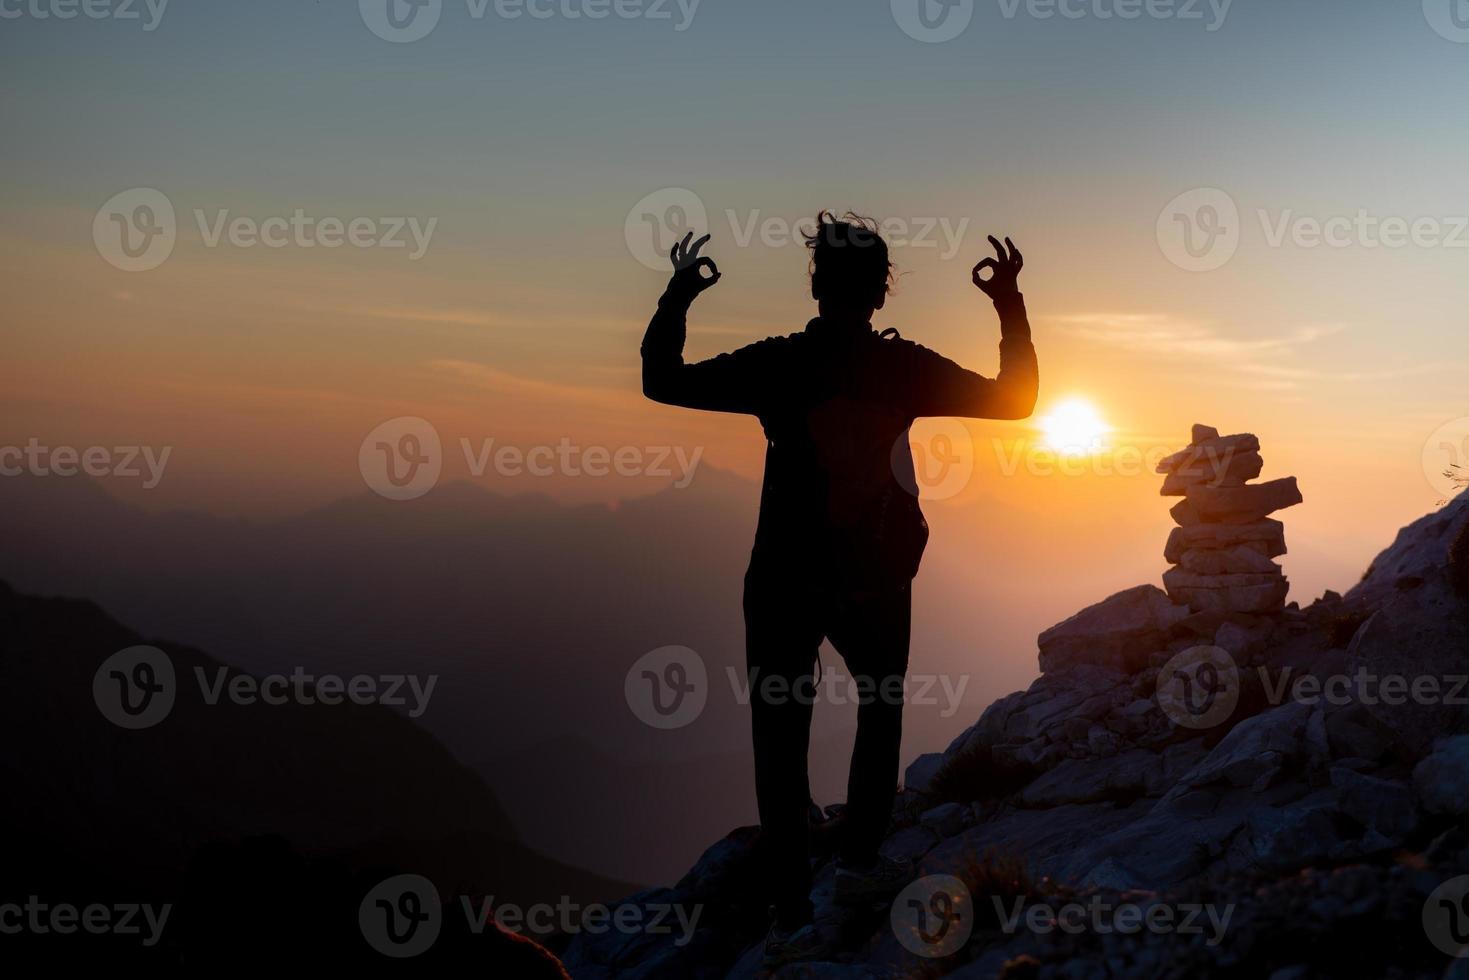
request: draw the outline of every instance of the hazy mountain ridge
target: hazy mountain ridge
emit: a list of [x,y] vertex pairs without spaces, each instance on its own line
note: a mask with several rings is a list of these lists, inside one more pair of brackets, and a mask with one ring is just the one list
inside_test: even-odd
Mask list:
[[[8,536],[0,573],[26,591],[86,595],[129,623],[209,650],[249,671],[390,672],[440,676],[431,707],[417,720],[493,785],[535,847],[618,877],[651,880],[674,877],[729,815],[753,812],[746,710],[733,699],[726,671],[743,671],[742,581],[754,527],[758,486],[706,466],[692,484],[619,504],[566,506],[538,494],[507,496],[477,484],[445,484],[417,502],[396,503],[365,493],[284,521],[258,523],[191,513],[148,514],[118,502],[88,481],[21,478],[0,481],[0,525]],[[997,509],[976,532],[954,524],[957,511],[931,505],[930,521],[951,535],[932,546],[917,589],[913,670],[976,673],[965,694],[974,700],[1030,669],[997,660],[1015,646],[1018,582],[991,556],[1019,553],[1023,533]],[[718,694],[695,723],[675,733],[642,726],[623,700],[624,674],[639,655],[669,643],[691,647],[705,659]],[[545,818],[583,805],[573,782],[556,774],[596,775],[605,757],[628,779],[599,781],[611,793],[598,801],[624,835],[552,834],[569,821]],[[823,800],[840,798],[851,728],[849,712],[819,707],[812,768]],[[718,786],[731,814],[709,810],[656,829],[670,844],[667,853],[649,854],[642,846],[649,813],[662,814],[689,786],[689,773]],[[959,729],[961,715],[916,708],[910,713],[908,743],[921,749],[944,745]],[[555,755],[545,746],[576,747],[559,737],[579,733],[595,742],[596,754]]]
[[[0,687],[10,693],[0,730],[10,750],[0,762],[0,783],[6,795],[0,826],[8,850],[2,900],[24,902],[33,894],[48,902],[149,901],[173,906],[174,924],[156,948],[78,943],[59,948],[41,935],[6,941],[57,958],[138,954],[170,961],[303,957],[335,962],[373,955],[355,931],[355,907],[370,887],[392,873],[422,874],[452,895],[488,894],[519,903],[606,900],[628,886],[548,859],[522,844],[498,800],[477,775],[454,760],[438,741],[398,713],[376,705],[238,703],[227,695],[211,704],[195,673],[226,687],[247,676],[195,649],[155,640],[175,671],[175,699],[164,717],[149,727],[128,731],[111,722],[94,696],[93,679],[112,653],[146,642],[86,600],[22,596],[0,582]],[[298,908],[290,922],[279,914],[286,907]]]

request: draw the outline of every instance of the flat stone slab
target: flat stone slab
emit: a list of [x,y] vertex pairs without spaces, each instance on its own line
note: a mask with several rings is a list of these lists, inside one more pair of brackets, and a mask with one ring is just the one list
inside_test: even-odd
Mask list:
[[1185,571],[1200,575],[1271,574],[1281,572],[1281,567],[1259,551],[1245,546],[1237,546],[1229,549],[1195,549],[1182,553],[1178,565]]
[[1170,598],[1186,604],[1192,610],[1199,612],[1238,613],[1257,613],[1262,614],[1278,612],[1283,608],[1289,589],[1288,580],[1281,578],[1269,584],[1220,588],[1178,588],[1169,591]]
[[1163,580],[1169,593],[1172,594],[1178,589],[1241,588],[1273,585],[1284,577],[1278,568],[1272,573],[1221,574],[1210,575],[1194,573],[1176,566],[1164,573]]
[[1204,523],[1203,519],[1186,499],[1178,502],[1170,509],[1170,514],[1176,525],[1183,527],[1190,527]]
[[1166,476],[1161,492],[1162,496],[1183,496],[1189,487],[1198,485],[1211,486],[1241,486],[1258,477],[1263,469],[1263,458],[1258,451],[1229,454],[1216,458],[1207,454],[1171,472]]
[[1264,483],[1235,487],[1213,487],[1196,485],[1188,487],[1186,498],[1192,509],[1205,521],[1220,521],[1230,523],[1253,523],[1274,512],[1304,502],[1294,476]]
[[1171,564],[1178,564],[1184,552],[1197,549],[1227,549],[1239,546],[1249,547],[1268,558],[1273,558],[1286,554],[1283,522],[1267,519],[1245,524],[1201,524],[1189,527],[1177,527],[1171,532],[1165,547],[1165,559]]
[[1218,472],[1225,465],[1225,461],[1239,455],[1259,452],[1260,448],[1258,437],[1252,434],[1239,434],[1210,439],[1191,446],[1162,460],[1155,469],[1157,473],[1168,474],[1183,470],[1201,469],[1207,472]]

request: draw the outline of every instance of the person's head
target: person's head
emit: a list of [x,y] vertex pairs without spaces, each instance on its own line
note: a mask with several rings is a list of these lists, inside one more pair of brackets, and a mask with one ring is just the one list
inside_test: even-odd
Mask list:
[[879,234],[876,222],[849,212],[840,218],[825,210],[818,215],[815,231],[806,237],[806,244],[811,253],[810,268],[812,294],[823,317],[855,318],[867,321],[884,305],[892,284],[893,272],[887,244]]

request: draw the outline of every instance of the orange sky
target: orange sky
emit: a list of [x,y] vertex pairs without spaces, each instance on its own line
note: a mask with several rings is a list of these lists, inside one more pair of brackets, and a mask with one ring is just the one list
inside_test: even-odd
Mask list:
[[[10,354],[0,372],[6,393],[3,438],[8,442],[173,446],[167,477],[147,492],[134,481],[110,479],[109,491],[150,508],[187,507],[264,516],[291,512],[366,490],[355,462],[362,437],[383,419],[410,414],[431,420],[446,443],[444,479],[479,479],[467,467],[460,440],[528,448],[568,440],[577,447],[680,447],[701,462],[757,479],[763,443],[754,420],[672,410],[644,401],[638,392],[637,344],[662,277],[633,264],[612,242],[588,278],[606,278],[604,291],[552,292],[545,271],[480,268],[476,258],[451,252],[417,267],[379,255],[222,254],[184,243],[163,269],[130,277],[103,264],[89,248],[23,247],[11,236],[1,257],[13,325]],[[1123,305],[1109,258],[1079,272],[1065,237],[1031,222],[1024,279],[1042,365],[1041,417],[1065,398],[1088,400],[1109,425],[1108,450],[1069,475],[1040,450],[1035,423],[966,423],[975,476],[964,492],[929,506],[969,508],[964,519],[985,524],[984,497],[1002,501],[1042,527],[1062,514],[1078,528],[1077,561],[1107,566],[1107,557],[1089,551],[1086,527],[1151,519],[1159,537],[1136,545],[1147,555],[1160,549],[1170,502],[1157,497],[1158,478],[1140,464],[1184,443],[1194,420],[1262,436],[1267,478],[1296,474],[1308,502],[1285,514],[1295,557],[1286,559],[1298,589],[1344,588],[1396,528],[1441,500],[1423,463],[1423,448],[1438,425],[1454,417],[1459,376],[1450,362],[1414,361],[1383,338],[1387,326],[1345,316],[1345,302],[1313,323],[1268,323],[1270,304],[1254,300],[1263,315],[1250,321],[1207,315],[1195,304],[1138,295]],[[689,356],[703,356],[803,324],[810,311],[797,249],[722,249],[714,242],[726,279],[695,308]],[[984,373],[995,368],[997,331],[993,313],[968,283],[964,264],[897,252],[906,276],[880,320]],[[650,492],[670,482],[666,477],[525,476],[495,480],[498,490],[547,492],[566,500],[610,500]],[[919,442],[943,423],[923,423],[914,433]]]
[[[1042,367],[1041,415],[1069,397],[1088,400],[1111,427],[1113,448],[1144,453],[1181,445],[1194,421],[1261,436],[1268,477],[1298,475],[1307,503],[1286,513],[1297,589],[1344,588],[1397,528],[1444,498],[1440,428],[1466,416],[1465,241],[1385,245],[1354,225],[1340,245],[1311,240],[1312,225],[1431,221],[1450,238],[1469,205],[1463,189],[1464,130],[1442,124],[1460,115],[1465,52],[1410,4],[1333,7],[1329,44],[1319,15],[1302,8],[1238,8],[1218,30],[1161,21],[1061,23],[980,11],[964,36],[931,45],[904,34],[885,5],[751,3],[701,6],[695,23],[447,22],[421,43],[393,45],[373,36],[349,4],[177,7],[158,31],[22,19],[0,37],[9,67],[30,82],[0,96],[9,138],[0,149],[0,280],[7,352],[0,367],[0,444],[172,446],[167,477],[151,491],[114,478],[107,489],[138,504],[270,517],[367,491],[356,463],[363,437],[387,418],[428,418],[445,440],[445,479],[470,478],[458,446],[682,447],[708,465],[756,478],[763,445],[755,421],[671,410],[639,397],[637,343],[667,274],[639,262],[645,218],[638,206],[682,188],[680,216],[706,226],[725,279],[695,307],[688,352],[697,358],[801,327],[812,313],[801,246],[762,235],[826,208],[858,210],[914,229],[937,223],[937,242],[898,245],[899,289],[877,321],[984,373],[996,368],[996,318],[968,281],[989,232],[1013,236],[1028,258],[1023,278]],[[1033,426],[979,422],[966,428],[978,456],[970,494],[935,503],[984,528],[985,500],[1076,531],[1076,561],[1106,566],[1101,529],[1151,521],[1159,539],[1135,545],[1153,555],[1168,524],[1154,475],[1004,473],[1001,463]],[[403,216],[435,223],[431,247],[416,261],[404,249],[210,246],[219,215],[262,221],[298,211],[345,221]],[[130,274],[108,264],[92,239],[105,201],[133,188],[158,188],[177,212],[177,247],[159,268]],[[1238,251],[1214,269],[1189,272],[1168,240],[1171,201],[1219,188]],[[659,489],[667,477],[524,476],[495,486],[605,502]],[[1466,422],[1448,440],[1463,455]]]

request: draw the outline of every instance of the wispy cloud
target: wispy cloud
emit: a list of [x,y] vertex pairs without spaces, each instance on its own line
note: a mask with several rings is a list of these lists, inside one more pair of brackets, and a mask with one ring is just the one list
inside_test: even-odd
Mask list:
[[1159,314],[1086,313],[1053,317],[1059,332],[1074,339],[1122,351],[1173,360],[1187,360],[1203,366],[1211,376],[1218,377],[1221,371],[1229,372],[1234,383],[1250,389],[1283,393],[1295,391],[1305,384],[1331,382],[1356,383],[1383,381],[1461,370],[1460,364],[1439,361],[1397,365],[1374,370],[1335,371],[1322,367],[1319,353],[1307,353],[1303,348],[1346,331],[1345,324],[1305,325],[1262,338],[1227,335],[1211,325],[1178,320]]
[[1209,326],[1173,319],[1159,314],[1117,314],[1094,313],[1061,316],[1053,319],[1061,326],[1062,332],[1077,339],[1162,356],[1237,359],[1265,353],[1291,350],[1341,332],[1346,326],[1338,324],[1299,327],[1278,336],[1250,338],[1226,335]]

